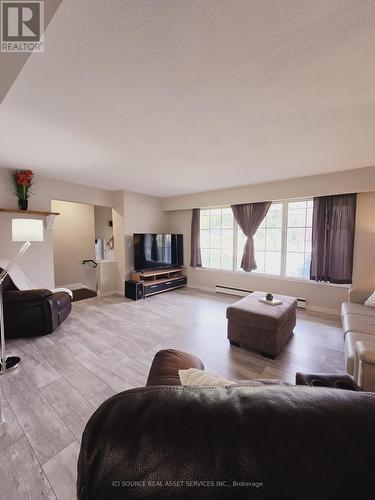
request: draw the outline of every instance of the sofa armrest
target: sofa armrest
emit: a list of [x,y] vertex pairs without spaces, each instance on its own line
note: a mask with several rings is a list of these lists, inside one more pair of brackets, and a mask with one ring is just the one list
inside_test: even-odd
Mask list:
[[355,303],[364,304],[364,303],[373,292],[373,290],[357,289],[350,288],[348,294],[349,294],[348,301],[351,303]]
[[362,341],[358,341],[355,345],[355,350],[356,352],[354,366],[355,376],[356,380],[360,388],[365,391],[371,392],[375,392],[375,345],[369,342]]
[[181,383],[178,372],[181,369],[189,369],[191,368],[204,369],[203,364],[199,358],[191,354],[172,349],[165,349],[157,352],[153,360],[147,380],[146,386],[169,385],[181,385]]
[[45,289],[36,289],[32,290],[26,290],[20,291],[16,290],[8,291],[3,294],[4,302],[6,304],[13,304],[25,302],[29,302],[38,300],[42,300],[52,295],[52,291]]

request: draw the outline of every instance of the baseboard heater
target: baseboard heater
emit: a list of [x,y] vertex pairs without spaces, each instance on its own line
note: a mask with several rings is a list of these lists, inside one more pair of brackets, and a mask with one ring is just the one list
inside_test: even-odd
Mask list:
[[[220,285],[216,284],[215,289],[216,293],[221,293],[240,296],[246,296],[251,293],[253,293],[253,290],[244,289],[242,288],[232,287],[224,285]],[[301,309],[306,309],[306,298],[297,298],[297,307]]]

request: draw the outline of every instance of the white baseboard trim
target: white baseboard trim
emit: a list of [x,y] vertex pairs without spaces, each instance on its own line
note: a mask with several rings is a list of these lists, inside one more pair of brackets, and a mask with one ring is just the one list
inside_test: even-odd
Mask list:
[[[340,310],[332,308],[328,308],[324,307],[309,305],[307,300],[306,305],[306,310],[308,311],[326,314],[338,317],[340,317]],[[188,283],[187,286],[189,288],[195,289],[207,292],[216,293],[215,287],[211,287],[191,284]],[[229,295],[233,295],[233,293],[228,293]]]
[[204,286],[191,284],[187,283],[189,284],[186,285],[188,289],[189,288],[195,289],[208,292],[215,293],[215,288],[213,287]]
[[309,311],[326,314],[338,317],[340,317],[341,314],[339,309],[329,308],[317,306],[309,306],[305,308]]

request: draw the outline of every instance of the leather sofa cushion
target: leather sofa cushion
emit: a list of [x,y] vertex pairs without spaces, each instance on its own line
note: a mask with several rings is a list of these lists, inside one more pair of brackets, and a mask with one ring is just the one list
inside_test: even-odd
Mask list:
[[232,321],[250,326],[254,325],[263,330],[275,331],[284,326],[295,312],[297,307],[297,300],[292,297],[280,295],[275,295],[274,297],[283,301],[282,305],[272,306],[259,302],[259,298],[265,295],[263,292],[254,292],[228,307],[226,313],[226,317]]
[[375,335],[375,317],[360,316],[357,314],[346,313],[343,318],[343,328],[345,335],[349,332],[355,332],[362,333],[370,335]]
[[[114,396],[102,404],[90,419],[83,434],[78,466],[78,500],[163,499],[239,499],[260,498],[264,499],[341,498],[366,498],[373,487],[373,462],[375,446],[375,394],[304,386],[290,387],[271,386],[253,387],[227,387],[203,388],[176,386],[172,387],[149,387],[127,391]],[[246,481],[262,484],[258,487],[215,487],[219,481]],[[188,481],[203,481],[201,486],[186,485]],[[184,481],[182,485],[173,482]]]
[[349,314],[356,315],[375,319],[375,308],[367,307],[369,306],[364,306],[363,304],[351,303],[343,303],[341,309],[341,314],[342,318],[345,314]]

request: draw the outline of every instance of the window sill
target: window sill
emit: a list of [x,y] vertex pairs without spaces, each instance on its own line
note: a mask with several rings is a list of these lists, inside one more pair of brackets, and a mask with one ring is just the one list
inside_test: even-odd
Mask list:
[[254,276],[258,278],[264,278],[278,280],[295,282],[303,284],[309,284],[313,286],[320,285],[331,287],[345,288],[348,289],[353,286],[350,284],[339,284],[322,282],[318,282],[304,278],[293,277],[289,276],[282,276],[262,273],[254,272],[254,271],[247,273],[243,271],[233,271],[220,269],[210,268],[199,267],[195,268],[189,268],[196,270],[200,272],[211,272],[234,275],[250,276]]

